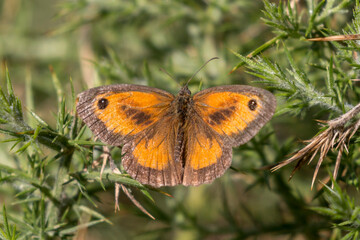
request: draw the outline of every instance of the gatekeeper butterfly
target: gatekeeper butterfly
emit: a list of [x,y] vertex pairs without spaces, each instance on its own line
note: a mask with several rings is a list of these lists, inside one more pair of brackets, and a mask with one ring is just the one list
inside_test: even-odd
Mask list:
[[222,175],[230,167],[232,159],[232,148],[245,143],[251,139],[273,115],[276,107],[276,99],[270,92],[256,87],[241,85],[233,85],[213,87],[200,91],[192,96],[187,82],[176,96],[163,90],[145,86],[127,84],[109,85],[90,89],[79,94],[77,100],[77,114],[100,140],[109,145],[122,147],[122,165],[129,175],[141,183],[157,187],[182,184],[186,186],[207,183]]

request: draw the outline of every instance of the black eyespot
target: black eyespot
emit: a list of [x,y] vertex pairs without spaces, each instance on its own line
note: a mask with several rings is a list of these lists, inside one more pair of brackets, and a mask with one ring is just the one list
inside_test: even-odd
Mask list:
[[256,100],[252,99],[248,102],[248,106],[251,111],[253,111],[257,108],[257,104]]
[[98,108],[100,109],[104,109],[108,106],[109,102],[107,99],[103,98],[99,100],[98,103]]

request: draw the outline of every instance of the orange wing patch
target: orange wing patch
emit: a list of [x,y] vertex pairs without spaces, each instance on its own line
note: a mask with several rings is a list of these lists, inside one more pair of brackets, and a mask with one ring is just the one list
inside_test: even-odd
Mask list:
[[94,112],[99,120],[101,120],[108,130],[123,135],[131,134],[132,135],[139,133],[152,124],[160,119],[166,111],[167,107],[170,103],[169,98],[155,93],[141,92],[132,91],[134,92],[107,93],[96,96],[96,99],[93,103]]
[[152,139],[148,139],[147,140],[145,136],[136,146],[132,153],[138,164],[142,166],[158,170],[163,170],[169,163],[171,155],[166,141],[169,141],[163,136],[159,136],[155,135]]
[[183,180],[182,184],[186,186],[191,185],[195,186],[204,183],[212,182],[216,177],[221,176],[230,165],[231,163],[232,150],[231,146],[224,146],[224,143],[221,137],[212,129],[203,122],[197,115],[188,121],[189,127],[185,139],[186,144],[185,149],[185,162]]
[[135,137],[132,141],[125,144],[122,150],[123,157],[122,160],[122,164],[127,172],[134,178],[145,184],[149,184],[153,186],[173,186],[181,183],[182,166],[180,161],[175,161],[174,157],[175,139],[176,141],[178,121],[169,117],[165,117],[152,127],[137,135]]
[[204,134],[197,134],[194,138],[192,142],[189,142],[189,145],[187,149],[188,155],[187,159],[190,161],[190,166],[196,170],[204,168],[217,163],[222,154],[222,150],[221,147],[215,138],[211,136],[207,136],[204,132]]
[[194,96],[194,100],[196,103],[196,109],[200,114],[201,118],[212,128],[221,135],[225,133],[225,134],[230,136],[244,130],[258,115],[259,111],[262,107],[259,97],[256,95],[232,92],[218,92],[216,93],[208,94],[198,97]]

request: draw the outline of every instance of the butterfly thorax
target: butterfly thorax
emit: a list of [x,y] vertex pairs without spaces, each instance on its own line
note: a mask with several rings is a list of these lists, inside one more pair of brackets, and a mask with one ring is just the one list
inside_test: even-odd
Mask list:
[[187,116],[189,116],[189,112],[191,108],[192,107],[190,107],[192,103],[191,92],[186,85],[185,87],[182,87],[177,96],[175,100],[175,102],[176,112],[179,118],[182,123],[185,123]]

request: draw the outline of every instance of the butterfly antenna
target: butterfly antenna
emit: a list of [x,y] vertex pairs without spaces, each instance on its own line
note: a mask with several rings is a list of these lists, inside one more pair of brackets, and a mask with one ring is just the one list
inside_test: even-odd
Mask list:
[[187,86],[192,79],[196,76],[198,72],[204,68],[210,61],[217,59],[219,59],[218,57],[214,57],[210,59],[203,64],[191,77],[186,83],[185,86]]
[[168,76],[173,80],[181,87],[181,86],[176,80],[173,76],[164,69],[163,68],[159,68],[159,70],[166,74]]

